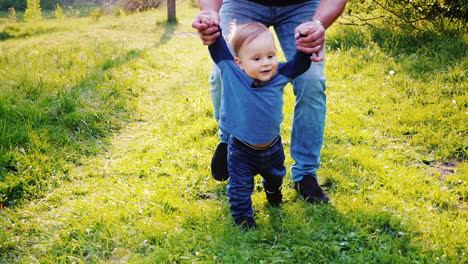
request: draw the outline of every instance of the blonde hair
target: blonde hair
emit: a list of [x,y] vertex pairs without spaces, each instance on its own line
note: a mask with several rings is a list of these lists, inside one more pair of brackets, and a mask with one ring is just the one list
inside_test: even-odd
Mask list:
[[235,25],[232,29],[230,40],[232,46],[235,54],[237,56],[241,47],[246,44],[250,42],[258,36],[265,32],[269,32],[269,29],[265,25],[255,22],[244,24],[239,25]]

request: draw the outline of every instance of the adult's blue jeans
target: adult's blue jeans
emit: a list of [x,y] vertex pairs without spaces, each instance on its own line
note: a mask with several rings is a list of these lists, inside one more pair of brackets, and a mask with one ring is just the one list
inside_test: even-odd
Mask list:
[[[293,81],[293,88],[295,96],[294,116],[291,137],[291,155],[295,162],[291,168],[292,181],[298,182],[306,175],[316,177],[316,171],[319,167],[320,161],[320,153],[323,143],[323,139],[326,109],[325,78],[323,72],[324,66],[323,62],[317,63],[313,62],[309,70]],[[224,35],[228,36],[230,32],[230,23],[241,24],[251,22],[258,22],[274,29],[287,60],[292,59],[296,51],[294,30],[298,25],[311,20],[319,4],[319,0],[314,0],[299,4],[282,7],[270,7],[250,2],[246,0],[224,0],[220,11],[221,25]],[[210,78],[212,100],[213,100],[215,118],[219,121],[222,86],[219,70],[215,65]],[[221,142],[228,142],[229,134],[221,129],[219,133]]]
[[253,212],[251,196],[254,189],[254,177],[259,173],[263,178],[263,186],[266,191],[275,192],[280,188],[283,182],[283,178],[286,173],[284,162],[285,158],[283,146],[280,138],[272,145],[266,149],[258,150],[250,147],[233,136],[230,136],[228,143],[228,166],[230,178],[229,177],[228,195],[230,204],[231,214],[235,220],[245,219],[247,217],[253,217]]

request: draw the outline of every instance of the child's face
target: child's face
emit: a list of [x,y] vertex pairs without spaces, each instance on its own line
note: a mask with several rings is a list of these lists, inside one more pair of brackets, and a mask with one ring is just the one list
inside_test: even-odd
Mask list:
[[276,54],[276,48],[274,44],[274,40],[272,34],[269,32],[265,32],[260,35],[248,43],[243,45],[239,50],[238,55],[235,59],[236,64],[248,75],[252,78],[262,81],[267,81],[271,79],[277,71],[278,67],[278,62]]

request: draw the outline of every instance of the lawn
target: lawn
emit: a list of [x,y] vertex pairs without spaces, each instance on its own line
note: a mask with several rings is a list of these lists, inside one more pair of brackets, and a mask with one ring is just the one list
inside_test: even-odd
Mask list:
[[[123,16],[103,16],[97,21],[87,17],[15,25],[16,31],[6,31],[7,24],[0,25],[0,36],[6,36],[0,43],[0,212],[0,262],[7,263],[468,263],[468,209],[467,120],[466,37],[437,37],[434,41],[371,29],[336,25],[329,30],[326,63],[328,105],[327,121],[319,180],[331,196],[331,204],[309,205],[293,190],[289,172],[286,177],[283,204],[279,209],[268,206],[258,176],[253,199],[259,229],[245,232],[232,225],[226,193],[226,184],[211,180],[209,165],[212,153],[218,141],[208,85],[211,62],[208,52],[190,26],[197,10],[186,1],[177,6],[178,24],[166,24],[166,9]],[[294,96],[290,85],[286,89],[282,138],[288,155]],[[294,161],[288,156],[286,162],[288,168]]]

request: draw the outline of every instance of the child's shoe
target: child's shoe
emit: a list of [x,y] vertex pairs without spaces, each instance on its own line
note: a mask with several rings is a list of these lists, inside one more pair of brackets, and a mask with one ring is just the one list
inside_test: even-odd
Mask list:
[[280,188],[275,191],[270,192],[272,191],[265,190],[267,200],[272,206],[277,207],[281,204],[283,196],[281,190],[281,188]]
[[247,231],[252,229],[256,229],[257,226],[255,221],[253,217],[244,217],[246,218],[235,219],[235,225],[240,226],[242,230],[243,230]]

